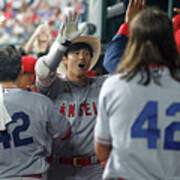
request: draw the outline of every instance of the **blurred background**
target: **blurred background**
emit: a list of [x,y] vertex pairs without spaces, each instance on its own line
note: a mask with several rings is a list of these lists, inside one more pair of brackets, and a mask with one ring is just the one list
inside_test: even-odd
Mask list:
[[[68,12],[69,10],[76,9],[80,15],[79,25],[80,24],[85,21],[88,22],[88,30],[86,33],[90,35],[99,37],[103,46],[102,53],[104,52],[108,43],[119,28],[120,24],[124,22],[125,11],[129,0],[0,0],[0,46],[12,44],[19,46],[23,46],[28,40],[31,36],[39,24],[44,23],[48,25],[50,30],[51,35],[53,40],[56,38],[58,29],[61,23],[63,14]],[[160,8],[167,12],[171,18],[175,15],[172,11],[173,7],[180,7],[180,0],[147,0],[148,6],[155,6]]]

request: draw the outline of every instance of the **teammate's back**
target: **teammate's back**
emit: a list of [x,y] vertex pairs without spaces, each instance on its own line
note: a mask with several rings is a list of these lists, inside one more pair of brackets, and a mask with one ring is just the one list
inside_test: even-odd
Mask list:
[[[105,82],[101,90],[99,101],[98,115],[95,130],[95,147],[98,158],[106,164],[105,170],[103,175],[104,179],[108,179],[143,180],[176,180],[180,179],[180,174],[179,170],[180,164],[180,121],[179,117],[180,107],[180,101],[178,97],[180,96],[180,62],[179,57],[174,39],[173,28],[172,22],[167,13],[155,8],[149,8],[144,10],[134,17],[130,23],[130,36],[124,54],[122,61],[118,66],[116,70],[116,74]],[[144,0],[140,0],[136,1],[130,0],[127,12],[127,14],[131,14],[139,9],[144,8]]]
[[60,119],[51,102],[48,98],[43,96],[39,94],[28,92],[18,89],[10,88],[12,89],[5,89],[4,96],[4,103],[10,116],[11,116],[12,120],[7,126],[7,131],[1,132],[0,141],[0,177],[11,177],[15,175],[18,176],[29,174],[40,174],[45,172],[48,168],[48,164],[45,160],[46,156],[50,155],[51,149],[52,138],[58,135],[59,128],[62,128],[61,134],[62,136],[67,132],[67,127],[62,122],[63,118]]
[[[111,152],[107,166],[103,175],[108,177],[112,174],[117,177],[121,176],[128,180],[135,179],[141,180],[170,179],[180,178],[180,174],[179,170],[180,164],[180,154],[179,135],[178,135],[180,124],[180,120],[178,115],[180,106],[180,102],[177,98],[180,94],[180,84],[171,78],[167,69],[163,67],[163,74],[161,77],[161,87],[152,82],[147,86],[137,85],[137,81],[141,78],[137,75],[134,79],[129,82],[119,80],[119,75],[113,76],[106,81],[102,89],[102,96],[106,95],[104,100],[101,103],[106,105],[100,107],[100,113],[107,109],[108,111],[108,121],[111,133],[112,143],[113,148]],[[105,131],[104,127],[97,132]],[[106,115],[103,118],[106,125]],[[105,140],[109,140],[108,138],[101,136]]]
[[4,49],[0,49],[0,70],[0,118],[0,179],[11,179],[19,177],[19,179],[28,178],[37,178],[41,179],[42,175],[45,174],[49,166],[46,159],[51,153],[52,142],[53,138],[62,137],[66,136],[69,131],[69,125],[67,120],[61,115],[58,112],[54,105],[49,98],[39,94],[18,89],[17,86],[21,79],[24,70],[21,67],[21,58],[16,50],[10,47]]

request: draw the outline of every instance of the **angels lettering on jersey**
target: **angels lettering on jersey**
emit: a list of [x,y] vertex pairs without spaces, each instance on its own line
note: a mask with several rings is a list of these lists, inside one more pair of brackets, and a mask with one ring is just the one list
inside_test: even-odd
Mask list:
[[84,102],[80,104],[72,103],[73,104],[68,104],[64,102],[60,108],[59,112],[65,116],[65,117],[70,118],[76,117],[89,116],[96,116],[97,114],[97,107],[95,101],[90,102],[90,101],[88,102]]

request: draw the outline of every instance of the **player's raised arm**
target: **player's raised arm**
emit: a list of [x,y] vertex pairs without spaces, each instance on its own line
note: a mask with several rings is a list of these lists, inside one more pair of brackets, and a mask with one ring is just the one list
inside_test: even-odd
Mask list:
[[58,35],[49,52],[46,56],[44,56],[39,59],[37,64],[36,67],[37,83],[41,84],[41,86],[43,86],[48,87],[52,82],[56,73],[56,70],[63,57],[64,53],[71,44],[71,42],[82,34],[86,28],[85,23],[84,26],[81,26],[81,29],[78,29],[78,17],[77,13],[73,11],[74,12],[70,12],[66,15],[64,15],[64,18],[61,26],[59,30]]
[[176,7],[172,10],[175,12],[179,14],[180,14],[180,8]]
[[146,7],[146,0],[139,0],[133,1],[135,0],[130,0],[126,11],[125,19],[125,23],[121,24],[121,25],[117,33],[109,44],[105,54],[103,65],[106,70],[110,73],[114,73],[117,66],[120,61],[126,47],[126,45],[128,40],[129,28],[129,24],[130,22],[136,15],[137,14]]

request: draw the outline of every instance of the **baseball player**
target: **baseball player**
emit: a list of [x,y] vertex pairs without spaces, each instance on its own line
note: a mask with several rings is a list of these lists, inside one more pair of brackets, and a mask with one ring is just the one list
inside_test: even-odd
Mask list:
[[[75,13],[69,13],[62,24],[57,38],[55,42],[52,46],[48,55],[40,58],[36,64],[36,75],[37,84],[42,93],[48,95],[54,102],[60,114],[63,114],[70,121],[72,128],[72,134],[71,139],[67,140],[68,144],[65,148],[61,148],[60,142],[56,141],[54,143],[54,155],[55,157],[48,175],[49,180],[100,180],[102,177],[102,167],[95,155],[93,136],[95,121],[97,115],[98,97],[100,89],[106,77],[102,76],[97,78],[87,77],[86,73],[93,68],[99,58],[100,50],[100,42],[98,38],[86,36],[79,36],[84,30],[86,26],[82,25],[82,29],[78,29],[77,26],[78,19]],[[64,72],[64,76],[58,77],[56,75],[56,71],[57,67],[60,73]]]
[[117,74],[111,77],[104,83],[100,93],[97,122],[95,128],[95,150],[99,160],[107,162],[103,175],[103,179],[145,180],[176,180],[180,179],[180,135],[179,137],[180,125],[179,113],[180,107],[180,80],[179,76],[180,68],[180,62],[174,38],[172,21],[164,11],[151,8],[142,11],[131,20],[130,25],[130,37],[122,61],[116,70]]
[[0,156],[0,180],[32,180],[45,178],[45,174],[49,166],[45,158],[51,154],[52,140],[55,138],[65,138],[70,132],[70,126],[67,120],[62,115],[58,113],[54,105],[50,99],[40,94],[26,91],[22,89],[17,88],[16,84],[21,78],[23,71],[21,68],[21,57],[17,51],[9,46],[0,50],[0,83],[2,87],[0,89]]

